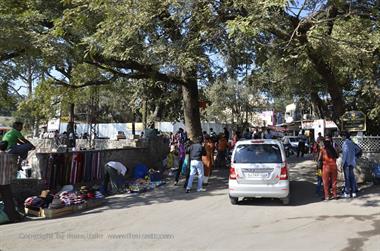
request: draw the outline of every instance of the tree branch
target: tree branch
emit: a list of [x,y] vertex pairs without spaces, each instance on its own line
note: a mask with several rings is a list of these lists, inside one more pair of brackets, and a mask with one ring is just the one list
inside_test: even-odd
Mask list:
[[12,52],[8,52],[0,53],[0,62],[9,60],[22,55],[25,51],[25,49],[20,49],[22,50],[17,50]]
[[73,85],[63,81],[59,81],[59,80],[53,83],[53,84],[65,87],[67,88],[78,89],[89,86],[93,86],[108,85],[114,83],[112,82],[116,80],[116,78],[112,77],[114,78],[112,78],[108,80],[95,80],[87,81],[86,83],[79,85]]
[[19,93],[19,92],[22,87],[20,87],[17,89],[11,85],[8,85],[8,87],[12,89],[16,95],[23,99],[26,98],[24,96]]
[[[187,79],[182,78],[173,75],[161,73],[157,68],[157,66],[146,64],[142,64],[136,61],[132,60],[122,60],[106,58],[100,55],[93,55],[91,61],[85,61],[88,63],[93,64],[98,66],[101,65],[111,67],[119,68],[127,70],[133,70],[138,72],[136,73],[126,74],[122,74],[124,78],[145,79],[151,79],[157,81],[161,81],[167,83],[173,83],[179,85],[187,85]],[[120,71],[116,73],[120,75]],[[188,75],[184,77],[189,77]]]

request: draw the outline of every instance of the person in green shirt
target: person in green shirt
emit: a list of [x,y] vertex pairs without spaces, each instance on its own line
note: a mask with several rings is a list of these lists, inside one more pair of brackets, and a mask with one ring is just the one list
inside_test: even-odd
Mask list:
[[2,140],[7,142],[8,143],[7,152],[11,154],[16,154],[20,156],[22,160],[26,159],[29,151],[35,149],[34,145],[29,141],[21,134],[21,130],[23,129],[23,123],[18,121],[13,123],[13,128],[4,135]]

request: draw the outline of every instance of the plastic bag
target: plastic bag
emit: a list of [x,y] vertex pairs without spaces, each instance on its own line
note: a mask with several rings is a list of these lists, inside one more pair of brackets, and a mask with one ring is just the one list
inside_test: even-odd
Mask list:
[[183,162],[181,169],[181,173],[184,177],[186,174],[187,168],[189,160],[188,156],[186,156],[185,160]]
[[142,164],[137,164],[134,169],[133,174],[133,178],[136,179],[143,178],[147,175],[148,171],[148,169],[146,165]]

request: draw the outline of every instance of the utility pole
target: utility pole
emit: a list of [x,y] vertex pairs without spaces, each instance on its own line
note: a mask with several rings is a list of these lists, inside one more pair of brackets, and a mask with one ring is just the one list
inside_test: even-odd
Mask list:
[[97,117],[99,101],[99,91],[98,87],[93,87],[91,90],[91,94],[90,105],[88,111],[88,115],[89,135],[88,140],[89,138],[89,144],[90,148],[94,148],[95,146],[95,140],[98,135]]

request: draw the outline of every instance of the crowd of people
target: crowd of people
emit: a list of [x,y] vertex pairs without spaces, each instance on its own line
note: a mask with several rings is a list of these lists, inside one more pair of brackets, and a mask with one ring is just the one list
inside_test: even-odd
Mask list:
[[191,190],[193,181],[195,176],[198,175],[198,179],[197,192],[204,191],[209,182],[209,177],[211,176],[213,168],[226,168],[228,164],[229,154],[234,145],[239,140],[235,131],[232,136],[230,143],[230,131],[225,127],[222,133],[217,134],[211,127],[209,132],[203,130],[203,134],[201,137],[190,140],[184,130],[181,128],[174,134],[170,134],[170,152],[167,159],[167,164],[168,168],[175,170],[175,185],[179,185],[178,184],[181,173],[186,179],[184,186],[188,194]]
[[175,176],[175,185],[178,185],[181,174],[187,178],[184,184],[185,192],[190,192],[195,175],[198,175],[198,182],[197,191],[203,191],[208,184],[213,169],[222,169],[228,167],[230,154],[236,143],[240,139],[273,139],[279,137],[268,128],[247,128],[242,135],[239,131],[233,130],[231,136],[228,128],[224,127],[222,132],[217,134],[211,127],[208,132],[203,130],[201,137],[191,140],[188,137],[186,132],[181,128],[175,133],[170,133],[169,138],[170,152],[167,158],[167,167],[172,170],[174,170]]
[[[205,191],[205,187],[209,184],[209,179],[214,168],[221,169],[229,167],[229,154],[239,139],[272,139],[277,137],[273,134],[270,129],[264,130],[245,130],[242,135],[236,131],[232,131],[232,135],[225,126],[222,132],[217,134],[211,127],[209,132],[203,130],[203,135],[197,138],[190,140],[185,130],[181,128],[175,133],[170,134],[170,152],[167,159],[167,166],[175,171],[175,185],[178,185],[181,175],[186,178],[183,186],[188,194],[192,189],[194,177],[198,176],[197,192]],[[353,142],[348,132],[343,132],[342,136],[344,140],[341,148],[334,143],[331,136],[324,137],[319,134],[312,148],[317,163],[317,174],[318,178],[317,187],[317,193],[323,194],[323,200],[338,199],[337,184],[337,177],[339,171],[344,173],[345,182],[342,197],[344,198],[357,197],[358,189],[354,173],[357,159],[361,153],[360,147]],[[0,150],[10,153],[18,155],[20,160],[26,159],[29,150],[36,148],[20,133],[24,125],[20,122],[15,122],[12,129],[5,134],[0,144]],[[10,184],[0,184],[0,193],[5,204],[5,211],[10,217],[11,221],[16,221],[20,220],[18,215],[14,209],[10,188]],[[301,152],[304,152],[306,138],[302,132],[300,136],[300,141],[298,145]],[[342,153],[342,161],[338,167],[337,160],[340,153]],[[58,132],[54,135],[58,137]]]
[[[174,134],[170,134],[170,149],[168,167],[175,170],[175,185],[177,185],[182,174],[186,179],[184,185],[186,192],[190,192],[192,188],[192,184],[195,176],[198,175],[198,180],[197,191],[203,191],[208,184],[213,169],[227,168],[228,164],[230,151],[232,150],[239,139],[271,139],[276,138],[275,134],[269,129],[263,130],[254,130],[246,129],[243,134],[233,130],[231,137],[227,128],[221,133],[217,134],[211,127],[209,132],[203,131],[202,137],[192,140],[187,137],[187,133],[181,128]],[[317,193],[322,196],[324,200],[334,199],[338,199],[337,186],[337,181],[338,171],[344,173],[345,181],[342,198],[356,198],[358,189],[353,171],[356,165],[356,159],[361,151],[360,147],[353,142],[348,132],[343,132],[342,136],[344,140],[342,147],[335,143],[330,135],[324,137],[319,133],[317,139],[312,145],[310,150],[314,155],[314,159],[317,163]],[[297,156],[303,157],[304,153],[308,153],[309,149],[306,146],[307,138],[302,131],[299,136]],[[338,168],[337,159],[342,152],[342,164]]]

